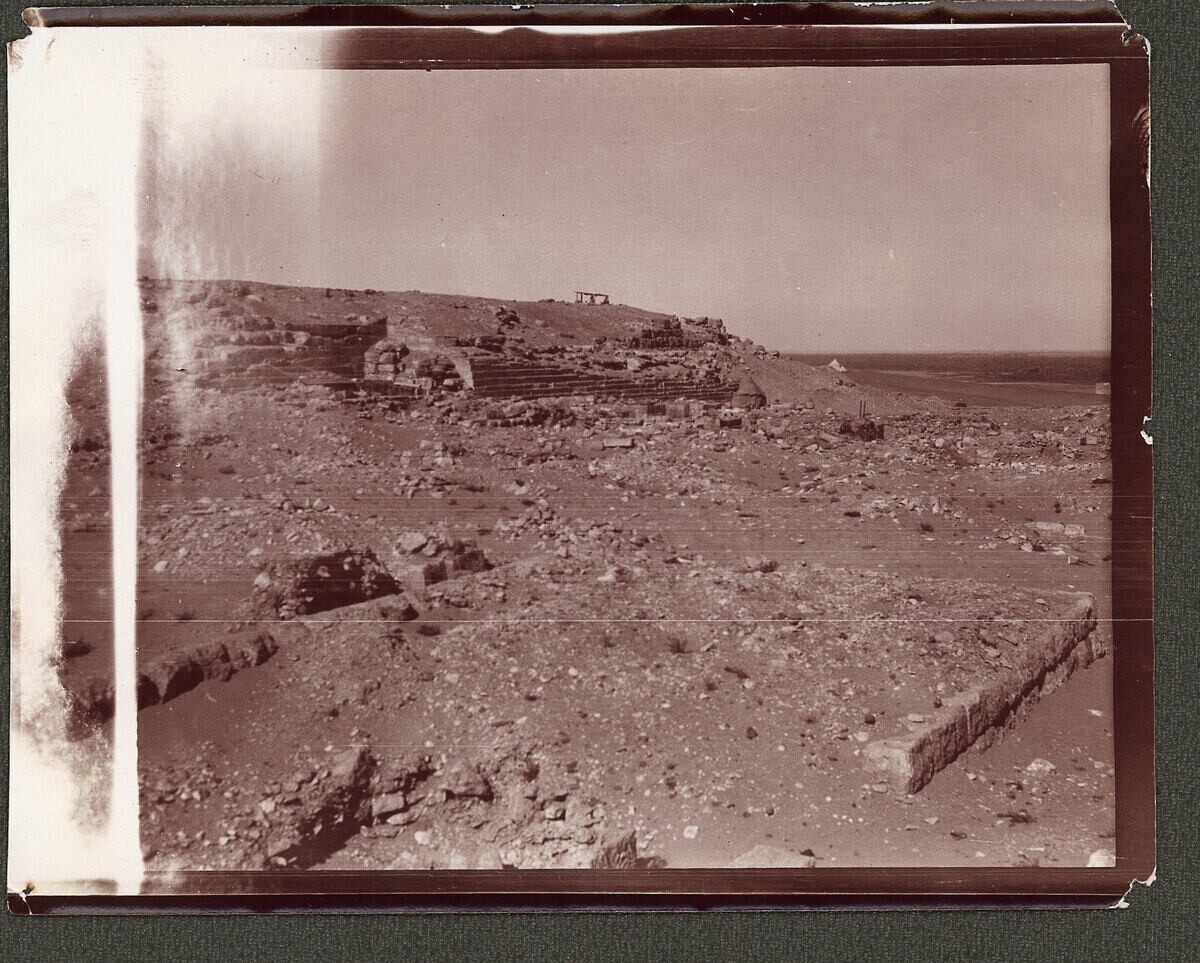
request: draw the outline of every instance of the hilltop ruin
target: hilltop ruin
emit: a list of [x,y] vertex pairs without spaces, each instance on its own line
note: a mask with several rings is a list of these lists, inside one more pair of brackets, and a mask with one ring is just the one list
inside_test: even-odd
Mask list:
[[727,377],[727,361],[718,349],[729,341],[721,323],[706,318],[696,322],[675,317],[656,318],[649,324],[629,322],[630,333],[618,337],[598,336],[587,345],[556,343],[536,346],[526,339],[522,330],[530,326],[514,310],[502,305],[493,310],[495,331],[471,336],[433,335],[425,317],[405,316],[387,319],[386,335],[365,352],[363,378],[365,383],[404,389],[420,395],[468,390],[485,397],[531,398],[591,394],[627,399],[657,400],[691,398],[726,404],[735,392]]
[[[897,395],[866,389],[829,369],[809,367],[728,332],[721,318],[675,316],[611,302],[601,310],[590,304],[551,299],[505,303],[489,298],[419,292],[307,288],[231,280],[178,280],[142,278],[140,284],[148,350],[160,354],[177,380],[202,387],[244,388],[300,382],[326,387],[344,399],[384,398],[392,406],[476,398],[534,401],[570,397],[637,404],[649,415],[688,401],[693,412],[792,404],[825,407],[850,415],[868,395],[874,412],[910,411],[912,403]],[[736,400],[737,388],[747,377],[758,389]]]

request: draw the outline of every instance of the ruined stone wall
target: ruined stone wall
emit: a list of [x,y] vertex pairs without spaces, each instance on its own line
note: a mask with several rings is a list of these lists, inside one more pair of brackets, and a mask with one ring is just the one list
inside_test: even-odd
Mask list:
[[721,319],[700,318],[694,319],[671,317],[658,319],[642,328],[639,332],[624,339],[625,343],[636,349],[661,350],[677,349],[695,350],[709,343],[723,344],[729,341]]
[[468,355],[453,339],[432,336],[421,318],[407,317],[387,319],[387,335],[365,352],[363,376],[368,381],[387,381],[425,391],[443,387],[452,390],[474,388],[474,372]]

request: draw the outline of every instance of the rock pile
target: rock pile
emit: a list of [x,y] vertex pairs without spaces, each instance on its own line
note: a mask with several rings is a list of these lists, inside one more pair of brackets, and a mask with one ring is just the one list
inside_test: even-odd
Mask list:
[[543,401],[516,400],[502,404],[490,405],[485,409],[486,424],[495,427],[536,427],[549,424],[571,425],[576,421],[576,413],[569,405]]
[[839,428],[839,434],[848,435],[863,441],[884,440],[884,429],[883,425],[862,417],[857,417],[843,422]]
[[266,855],[270,866],[303,868],[320,861],[356,832],[367,819],[371,811],[370,794],[371,778],[377,763],[367,746],[350,748],[337,755],[323,772],[304,772],[295,782],[296,797],[285,801],[286,809],[268,798],[259,803],[259,809],[265,814],[278,812],[285,817],[280,825],[274,827],[266,847]]
[[418,590],[430,585],[463,575],[489,571],[494,567],[474,541],[455,538],[444,532],[428,533],[416,531],[406,531],[400,535],[393,549],[394,561],[392,567],[398,580],[413,589]]
[[205,767],[186,780],[174,778],[142,783],[142,805],[151,823],[173,821],[185,810],[201,806],[223,810],[217,829],[179,842],[180,848],[214,848],[240,865],[293,870],[319,865],[348,843],[340,858],[355,860],[355,849],[378,840],[394,840],[403,847],[390,864],[391,869],[603,868],[632,869],[639,865],[637,832],[623,826],[594,798],[581,793],[578,780],[552,763],[540,747],[509,740],[486,760],[433,754],[422,750],[382,751],[355,730],[363,742],[325,757],[307,750],[283,765],[284,774],[262,774],[266,782],[250,793]]
[[502,305],[495,308],[493,313],[501,330],[519,325],[521,320],[518,314],[506,306]]
[[405,359],[410,352],[408,347],[402,342],[390,338],[386,338],[369,347],[364,356],[364,378],[368,380],[393,380],[398,371],[402,370]]
[[264,569],[255,580],[251,607],[255,612],[283,619],[287,619],[350,605],[395,593],[398,588],[397,582],[371,550],[346,549],[341,551],[282,562]]
[[687,349],[699,346],[703,341],[686,335],[678,318],[666,318],[660,320],[658,324],[643,328],[640,333],[627,339],[627,343],[633,348],[654,350],[671,349]]

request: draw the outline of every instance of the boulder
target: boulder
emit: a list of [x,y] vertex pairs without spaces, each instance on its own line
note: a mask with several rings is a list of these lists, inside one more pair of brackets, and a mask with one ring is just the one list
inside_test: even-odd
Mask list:
[[269,659],[278,649],[277,643],[270,634],[264,632],[258,634],[249,640],[241,643],[231,643],[227,646],[231,664],[235,670],[260,665]]
[[461,798],[491,801],[494,797],[493,787],[488,779],[480,770],[478,766],[462,764],[458,764],[451,767],[442,778],[440,787],[446,799],[456,799]]
[[413,531],[409,531],[402,534],[399,538],[397,544],[398,548],[404,553],[411,554],[419,551],[426,546],[429,541],[428,536],[420,532]]
[[440,559],[419,559],[397,561],[393,566],[394,574],[397,581],[411,591],[419,592],[425,587],[444,581],[447,577],[447,570],[445,562]]
[[371,781],[377,762],[367,746],[352,746],[331,758],[327,764],[329,775],[306,788],[296,807],[288,809],[284,823],[275,827],[266,847],[267,866],[302,868],[318,863],[338,848],[372,818]]
[[489,571],[493,568],[492,564],[475,544],[467,541],[457,540],[449,548],[447,554],[452,574],[469,574]]
[[746,560],[744,571],[751,573],[757,573],[768,574],[774,572],[778,569],[778,563],[775,559],[753,557]]
[[408,801],[404,792],[392,792],[374,796],[371,802],[371,818],[376,821],[386,820],[390,816],[403,811],[408,807]]
[[591,860],[591,869],[632,869],[637,867],[637,836],[634,830],[618,834],[610,834],[602,840],[596,853]]

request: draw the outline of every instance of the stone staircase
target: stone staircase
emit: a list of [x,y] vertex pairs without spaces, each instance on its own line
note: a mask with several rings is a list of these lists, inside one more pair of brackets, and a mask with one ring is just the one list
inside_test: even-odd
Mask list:
[[728,404],[734,390],[733,386],[721,384],[701,384],[687,379],[593,373],[551,364],[522,362],[502,357],[474,356],[470,359],[475,393],[480,396],[498,398],[506,397],[535,398],[580,395],[610,396],[628,400],[667,400],[687,398]]

